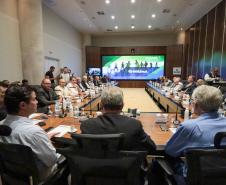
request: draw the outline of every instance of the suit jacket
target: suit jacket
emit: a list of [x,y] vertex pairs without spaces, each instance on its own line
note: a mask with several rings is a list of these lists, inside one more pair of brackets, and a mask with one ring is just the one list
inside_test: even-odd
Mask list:
[[149,136],[144,132],[142,125],[140,121],[132,118],[117,114],[109,113],[105,114],[96,118],[93,118],[83,121],[80,128],[81,128],[81,132],[84,134],[105,134],[124,133],[125,135],[123,147],[122,150],[131,150],[129,151],[139,150],[151,152],[151,153],[155,151],[156,147],[156,146]]
[[86,83],[83,81],[81,81],[82,86],[87,90],[87,89],[91,89],[89,88],[91,87],[87,86],[88,82]]
[[101,84],[101,82],[99,81],[93,80],[94,85],[96,86],[100,86]]
[[37,92],[38,108],[38,112],[44,113],[48,113],[48,106],[52,104],[55,104],[55,100],[59,99],[58,98],[58,97],[54,91],[51,89],[49,92],[45,91],[41,86],[40,90],[39,88]]
[[192,94],[195,88],[196,88],[196,84],[194,82],[191,84],[185,83],[183,89],[182,87],[182,91],[186,91],[187,94]]

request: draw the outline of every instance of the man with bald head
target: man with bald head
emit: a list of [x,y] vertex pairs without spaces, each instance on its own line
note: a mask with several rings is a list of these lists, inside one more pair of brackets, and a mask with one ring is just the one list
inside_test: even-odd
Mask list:
[[41,84],[41,88],[39,88],[37,92],[38,108],[38,112],[44,113],[48,113],[49,109],[48,108],[49,105],[55,104],[55,100],[59,99],[58,98],[58,97],[51,87],[51,83],[50,79],[43,79]]

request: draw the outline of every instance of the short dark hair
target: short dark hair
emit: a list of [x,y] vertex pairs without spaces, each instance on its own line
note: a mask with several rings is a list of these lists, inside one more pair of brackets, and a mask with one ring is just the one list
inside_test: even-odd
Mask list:
[[51,66],[50,69],[55,69],[55,67],[53,66]]
[[31,86],[27,86],[11,85],[6,91],[5,95],[4,102],[6,109],[9,114],[15,114],[19,112],[19,106],[20,102],[24,102],[29,103],[29,100],[30,102],[32,92],[35,92],[33,88]]

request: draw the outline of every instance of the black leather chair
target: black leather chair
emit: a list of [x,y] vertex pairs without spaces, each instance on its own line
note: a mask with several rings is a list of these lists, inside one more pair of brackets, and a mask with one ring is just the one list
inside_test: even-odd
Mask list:
[[120,151],[123,141],[123,134],[94,135],[86,134],[71,134],[72,138],[77,141],[77,146],[73,145],[69,148],[59,149],[57,151],[66,157],[70,168],[71,174],[71,184],[74,185],[140,185],[140,167],[146,156],[146,152],[130,151]]
[[[58,181],[59,181],[63,180],[61,178],[64,172],[65,172],[65,168],[60,168],[57,170],[49,177],[43,182],[40,181],[37,165],[36,165],[34,153],[33,153],[31,148],[27,146],[18,144],[13,144],[0,142],[0,173],[2,184],[3,185],[54,185],[58,185]],[[0,137],[3,136],[9,136],[11,133],[11,128],[7,126],[1,124],[0,129]]]
[[[223,140],[225,144],[226,132],[220,132],[215,135],[214,142],[214,147],[206,148],[202,148],[190,149],[185,152],[185,156],[187,169],[187,176],[185,180],[187,185],[221,185],[226,184],[226,146],[221,144]],[[173,169],[171,165],[168,161],[163,158],[157,158],[157,162],[163,171],[163,176],[165,184],[176,185],[177,183],[175,178],[176,174]]]

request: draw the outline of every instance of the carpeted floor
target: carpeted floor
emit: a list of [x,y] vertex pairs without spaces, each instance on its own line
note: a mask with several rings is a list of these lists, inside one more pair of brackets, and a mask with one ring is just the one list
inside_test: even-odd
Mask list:
[[152,99],[147,93],[144,88],[122,88],[124,95],[124,106],[123,111],[127,111],[129,107],[130,108],[136,108],[140,110],[140,112],[162,112]]

